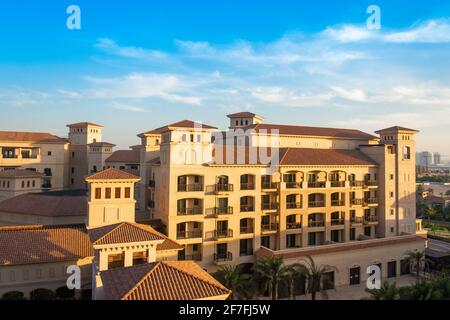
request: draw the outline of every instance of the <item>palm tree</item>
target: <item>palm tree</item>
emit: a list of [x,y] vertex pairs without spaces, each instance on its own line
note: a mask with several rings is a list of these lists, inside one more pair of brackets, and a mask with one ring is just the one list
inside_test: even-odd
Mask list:
[[271,257],[264,257],[258,260],[254,268],[255,272],[260,276],[265,283],[267,287],[270,296],[272,300],[278,300],[278,296],[279,286],[281,282],[289,283],[289,289],[291,298],[293,294],[294,279],[296,275],[297,264],[289,265],[285,265],[283,261],[282,257],[276,256]]
[[226,265],[221,267],[215,275],[218,281],[222,283],[226,287],[232,291],[229,299],[235,300],[233,299],[251,298],[253,295],[252,284],[251,282],[252,278],[250,274],[242,273],[239,266]]
[[311,293],[311,299],[316,301],[316,296],[317,292],[321,292],[325,294],[324,291],[330,285],[324,278],[325,274],[331,271],[337,270],[335,267],[327,265],[322,265],[318,266],[310,255],[306,257],[308,258],[299,265],[300,272],[305,276],[307,283],[307,292]]
[[413,251],[408,251],[406,252],[407,258],[406,258],[409,262],[412,271],[415,267],[417,279],[420,275],[420,269],[423,269],[424,276],[426,271],[429,267],[430,261],[425,255],[425,251],[418,251],[417,249]]
[[434,206],[430,205],[424,205],[423,211],[426,216],[427,216],[428,220],[429,221],[430,221],[432,217],[436,216],[436,215],[438,212],[436,208]]
[[366,289],[366,291],[370,293],[374,299],[379,300],[400,300],[401,296],[400,297],[400,292],[395,283],[390,284],[389,282],[385,281],[381,287],[380,289]]

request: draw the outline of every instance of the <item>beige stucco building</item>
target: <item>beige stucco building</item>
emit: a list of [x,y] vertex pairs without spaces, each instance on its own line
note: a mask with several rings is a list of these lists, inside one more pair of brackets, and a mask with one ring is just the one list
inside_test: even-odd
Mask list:
[[[406,128],[394,127],[378,131],[376,136],[358,130],[265,124],[262,117],[246,112],[230,115],[230,131],[221,133],[215,127],[185,120],[141,134],[141,205],[148,208],[149,219],[160,219],[166,227],[167,235],[184,246],[184,251],[179,254],[180,260],[195,260],[210,272],[215,272],[222,264],[254,264],[258,252],[275,255],[288,253],[290,261],[302,259],[308,254],[324,262],[340,264],[339,272],[333,275],[336,285],[350,284],[353,278],[365,279],[365,266],[382,263],[383,276],[392,277],[401,274],[401,265],[406,251],[416,249],[424,251],[426,240],[416,235],[422,233],[420,221],[416,222],[415,205],[415,135],[418,131]],[[376,254],[371,247],[372,242],[383,249]],[[381,251],[392,253],[389,257]]]

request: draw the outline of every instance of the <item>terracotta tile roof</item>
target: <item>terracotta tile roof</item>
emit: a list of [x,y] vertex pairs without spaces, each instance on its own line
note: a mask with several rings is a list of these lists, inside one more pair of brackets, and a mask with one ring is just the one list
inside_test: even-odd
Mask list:
[[365,140],[378,139],[378,137],[368,134],[359,130],[351,129],[328,128],[322,127],[316,127],[300,126],[288,125],[266,124],[258,124],[250,126],[249,125],[249,129],[254,129],[258,133],[267,133],[269,134],[275,130],[278,130],[279,135],[308,136],[326,137],[339,138],[350,139]]
[[229,295],[230,291],[221,284],[194,262],[190,261],[164,261],[125,268],[119,268],[101,272],[101,276],[104,287],[105,297],[109,300],[192,300],[219,297]]
[[173,240],[170,239],[163,235],[162,236],[166,238],[165,239],[162,243],[157,245],[157,251],[163,251],[176,250],[180,250],[184,248],[184,247]]
[[281,156],[280,161],[280,165],[364,165],[362,166],[371,165],[377,165],[377,163],[361,152],[357,150],[331,149],[296,148],[286,148],[280,152]]
[[169,130],[169,128],[189,128],[187,129],[195,128],[212,129],[216,129],[218,128],[205,124],[196,122],[189,120],[184,120],[174,123],[170,124],[153,130],[151,130],[137,136],[141,137],[146,134],[160,134]]
[[44,143],[42,142],[53,143],[67,143],[66,139],[64,139],[48,133],[34,132],[28,132],[6,131],[0,131],[0,141],[28,142],[39,142]]
[[0,171],[0,178],[19,178],[38,177],[42,177],[44,173],[40,173],[32,170],[16,169],[13,169],[15,170],[6,170]]
[[109,168],[100,172],[92,174],[86,177],[86,180],[109,180],[107,179],[116,180],[133,180],[140,179],[140,177],[124,171],[125,170],[121,170],[113,168]]
[[227,117],[232,118],[248,117],[252,117],[257,116],[256,114],[249,112],[240,112],[236,113],[227,115]]
[[89,146],[94,147],[100,147],[104,146],[109,147],[113,147],[117,145],[111,143],[105,142],[95,142],[93,143],[88,144]]
[[377,163],[361,152],[357,150],[325,149],[301,148],[266,148],[230,146],[218,146],[216,145],[213,150],[213,165],[279,165],[291,166],[298,165],[298,166],[307,165],[377,165]]
[[67,125],[67,127],[83,127],[92,126],[99,127],[103,127],[102,125],[94,124],[96,123],[86,122],[78,122],[80,123],[76,123]]
[[32,215],[53,217],[66,216],[86,216],[88,210],[86,190],[72,190],[70,191],[59,191],[40,193],[33,193],[23,194],[0,202],[0,212],[6,212]]
[[95,228],[88,231],[91,242],[95,245],[101,245],[123,243],[127,243],[151,241],[164,240],[168,238],[166,237],[147,225],[123,222],[121,223]]
[[8,227],[0,227],[0,265],[13,265],[43,263],[63,261],[69,261],[87,257],[93,257],[94,252],[84,225],[67,225],[65,226],[30,226]]
[[393,132],[400,131],[406,131],[415,132],[419,132],[418,130],[406,128],[407,127],[394,126],[392,127],[391,127],[383,129],[376,131],[377,135],[379,133],[386,132],[395,131]]
[[140,163],[140,150],[117,150],[110,156],[104,161],[106,162],[110,162],[129,163]]

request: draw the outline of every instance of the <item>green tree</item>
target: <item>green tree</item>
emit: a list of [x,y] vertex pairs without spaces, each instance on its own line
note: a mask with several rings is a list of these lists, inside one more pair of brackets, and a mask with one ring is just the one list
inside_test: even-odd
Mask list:
[[427,216],[428,220],[430,220],[437,215],[438,211],[434,206],[430,205],[424,205],[423,209],[423,213]]
[[406,252],[407,258],[406,258],[409,262],[411,270],[415,270],[416,274],[416,277],[419,278],[421,268],[423,271],[424,276],[427,269],[428,270],[429,269],[430,261],[425,255],[424,251],[413,250],[415,251],[408,251]]
[[264,257],[258,260],[254,268],[255,272],[260,276],[266,287],[272,300],[278,300],[279,286],[282,283],[288,283],[290,290],[289,289],[291,297],[293,293],[293,277],[295,277],[296,273],[297,264],[289,265],[285,265],[283,261],[282,257],[276,256],[270,257]]
[[325,294],[325,290],[329,288],[330,284],[325,278],[325,274],[331,271],[336,271],[336,268],[328,265],[317,265],[311,256],[307,256],[307,259],[300,263],[299,267],[300,271],[304,276],[306,280],[307,286],[307,292],[311,294],[311,299],[316,301],[316,296],[319,291]]
[[397,287],[395,283],[390,284],[389,282],[385,281],[382,285],[380,289],[366,289],[366,291],[370,293],[374,299],[379,300],[400,300],[401,298],[400,291]]
[[253,284],[253,280],[251,275],[246,273],[242,273],[241,268],[237,266],[226,265],[221,267],[215,275],[216,279],[220,282],[226,287],[232,291],[230,298],[233,299],[249,299],[254,297],[255,291]]
[[19,291],[11,291],[2,295],[1,301],[2,300],[25,300],[24,295],[24,293]]

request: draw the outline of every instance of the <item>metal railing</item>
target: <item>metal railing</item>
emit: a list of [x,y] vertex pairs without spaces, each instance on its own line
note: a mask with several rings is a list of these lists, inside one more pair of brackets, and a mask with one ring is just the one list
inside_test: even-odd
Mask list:
[[321,207],[325,207],[325,201],[321,200],[322,201],[309,201],[308,203],[308,207],[313,208]]
[[301,209],[302,207],[302,203],[300,202],[287,202],[286,205],[286,209]]
[[331,187],[336,188],[345,187],[345,181],[331,181],[330,183]]
[[364,185],[364,181],[350,181],[350,186],[353,187],[363,187]]
[[178,208],[177,211],[177,215],[199,215],[203,214],[203,208],[201,207],[196,207],[192,208]]
[[215,184],[214,186],[215,192],[231,192],[235,189],[234,188],[233,184]]
[[325,188],[326,184],[326,182],[308,182],[308,188]]
[[365,216],[364,219],[364,224],[373,223],[375,223],[379,221],[378,216],[372,215],[370,216]]
[[261,210],[274,210],[278,209],[278,203],[274,202],[272,203],[261,203]]
[[240,234],[249,234],[254,233],[254,227],[252,226],[241,226],[240,229]]
[[278,187],[278,183],[276,182],[263,182],[262,185],[262,189],[277,189]]
[[353,217],[355,218],[351,218],[350,221],[353,224],[359,224],[363,223],[364,220],[363,217]]
[[214,253],[214,261],[217,262],[221,262],[232,261],[232,254],[231,252],[228,252],[224,253]]
[[228,229],[224,230],[214,230],[213,235],[214,238],[218,239],[225,238],[229,238],[233,237],[233,230],[231,229]]
[[202,238],[202,231],[200,230],[194,230],[192,231],[178,231],[177,234],[177,239],[187,239],[198,238]]
[[324,227],[325,225],[325,221],[321,220],[323,221],[309,221],[308,223],[308,227]]
[[247,249],[240,250],[239,254],[241,255],[239,256],[251,256],[255,253],[254,252],[253,248],[245,248]]
[[302,227],[302,223],[300,222],[289,222],[286,224],[286,228],[290,230],[295,229],[301,229]]
[[195,183],[193,184],[179,184],[178,187],[178,191],[181,192],[196,192],[203,191],[203,184],[199,183]]
[[240,190],[255,190],[255,184],[253,183],[241,183],[240,186]]
[[254,212],[255,210],[254,205],[240,205],[240,212]]
[[332,206],[345,206],[345,200],[332,200],[331,203]]
[[276,223],[271,223],[269,224],[261,224],[261,230],[262,232],[271,231],[277,231],[278,227],[278,224]]
[[286,182],[286,188],[291,189],[295,189],[302,188],[302,182]]
[[338,225],[344,225],[345,223],[345,219],[332,219],[331,221],[331,225],[333,226]]

